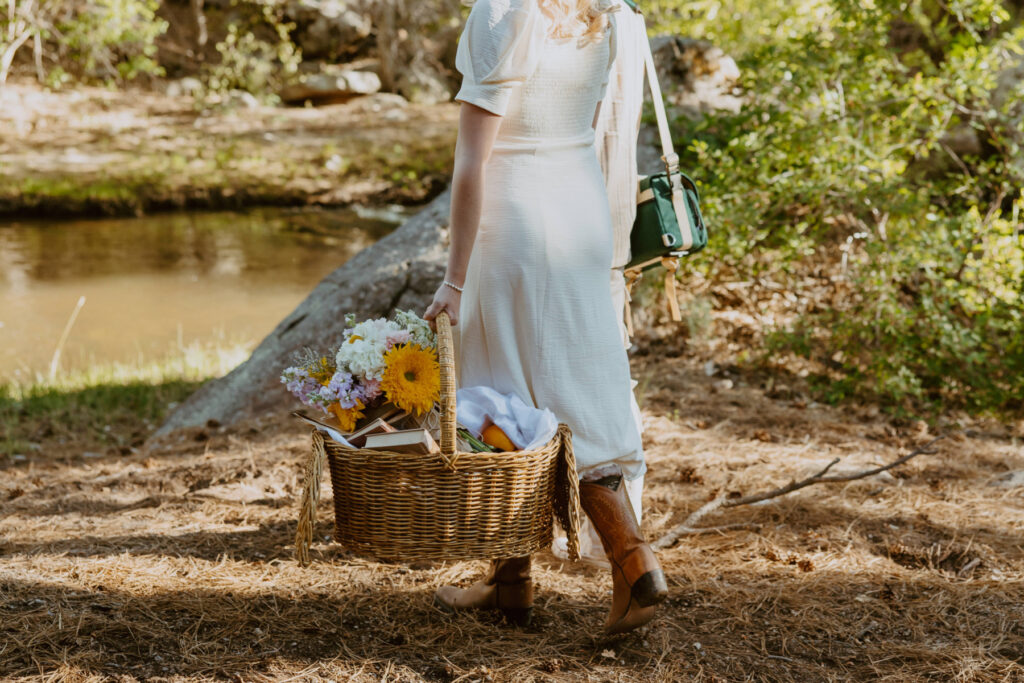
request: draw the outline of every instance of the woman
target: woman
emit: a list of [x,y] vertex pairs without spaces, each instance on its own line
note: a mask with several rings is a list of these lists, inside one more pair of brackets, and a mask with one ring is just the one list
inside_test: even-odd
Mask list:
[[[630,257],[630,235],[636,214],[638,174],[637,149],[643,103],[644,73],[644,54],[648,38],[644,17],[633,0],[612,0],[618,7],[615,17],[615,52],[609,74],[609,82],[601,102],[595,130],[595,146],[604,177],[611,209],[614,247],[610,273],[612,297],[624,346],[629,350],[631,343],[626,318],[629,314],[624,268]],[[580,532],[581,560],[591,565],[608,568],[600,538],[589,522],[585,519]],[[642,498],[644,478],[643,474],[627,481],[627,493],[639,524],[642,520]],[[552,550],[557,557],[568,559],[567,538],[559,534],[554,540]],[[642,420],[638,404],[631,392],[630,399],[637,430],[642,434]],[[631,386],[635,388],[637,381],[631,379]]]
[[[594,130],[615,52],[614,17],[609,0],[480,0],[473,7],[458,46],[456,65],[464,79],[456,100],[462,102],[452,189],[451,240],[446,275],[424,317],[431,321],[444,309],[455,324],[456,363],[460,386],[485,385],[551,411],[573,430],[574,451],[581,474],[581,503],[600,537],[613,574],[613,600],[604,631],[609,634],[626,632],[652,619],[655,605],[668,595],[664,575],[650,547],[644,542],[627,497],[625,480],[636,479],[645,471],[641,442],[631,409],[629,367],[613,304],[609,275],[613,246],[609,202],[594,145]],[[533,605],[529,557],[493,560],[487,576],[467,589],[443,586],[435,597],[444,608],[498,608],[514,623],[528,623]]]

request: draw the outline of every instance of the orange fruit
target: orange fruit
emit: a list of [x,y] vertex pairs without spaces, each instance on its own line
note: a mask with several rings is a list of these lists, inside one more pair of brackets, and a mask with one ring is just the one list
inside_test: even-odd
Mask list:
[[485,443],[501,451],[512,451],[517,450],[515,446],[501,428],[494,424],[491,424],[481,432],[481,440]]

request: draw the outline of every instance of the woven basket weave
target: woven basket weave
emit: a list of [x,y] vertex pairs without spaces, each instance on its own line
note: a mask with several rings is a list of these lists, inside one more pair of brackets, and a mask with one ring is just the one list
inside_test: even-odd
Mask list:
[[407,560],[452,560],[501,558],[528,555],[552,543],[552,521],[556,517],[568,536],[570,557],[578,560],[580,515],[578,480],[569,429],[564,423],[549,442],[536,450],[493,453],[457,452],[456,443],[455,376],[453,344],[449,318],[443,311],[436,320],[441,378],[441,423],[440,454],[409,454],[366,449],[348,450],[313,430],[313,448],[306,466],[303,496],[296,542],[296,556],[303,565],[308,563],[322,468],[325,460],[329,466],[334,497],[335,540],[351,550],[383,558]]

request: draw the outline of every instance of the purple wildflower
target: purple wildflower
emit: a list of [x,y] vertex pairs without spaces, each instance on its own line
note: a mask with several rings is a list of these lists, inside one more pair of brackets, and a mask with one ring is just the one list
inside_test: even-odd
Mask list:
[[324,387],[322,392],[325,396],[329,396],[331,401],[338,401],[342,409],[351,409],[357,405],[358,398],[356,390],[358,385],[352,374],[344,371],[337,371],[332,377],[328,385]]
[[286,389],[300,400],[303,404],[311,407],[316,404],[319,395],[320,385],[316,379],[312,378],[304,367],[289,367],[283,371],[281,378],[282,383],[285,383]]

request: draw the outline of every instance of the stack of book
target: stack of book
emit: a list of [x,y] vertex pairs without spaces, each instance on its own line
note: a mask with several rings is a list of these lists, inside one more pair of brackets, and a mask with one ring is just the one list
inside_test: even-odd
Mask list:
[[440,448],[428,430],[419,427],[411,428],[400,428],[413,421],[406,412],[396,409],[384,411],[375,416],[368,416],[369,421],[353,432],[346,434],[342,433],[339,427],[296,411],[293,415],[320,428],[324,428],[340,433],[351,446],[358,449],[368,449],[402,453],[420,453],[424,454],[439,452]]

